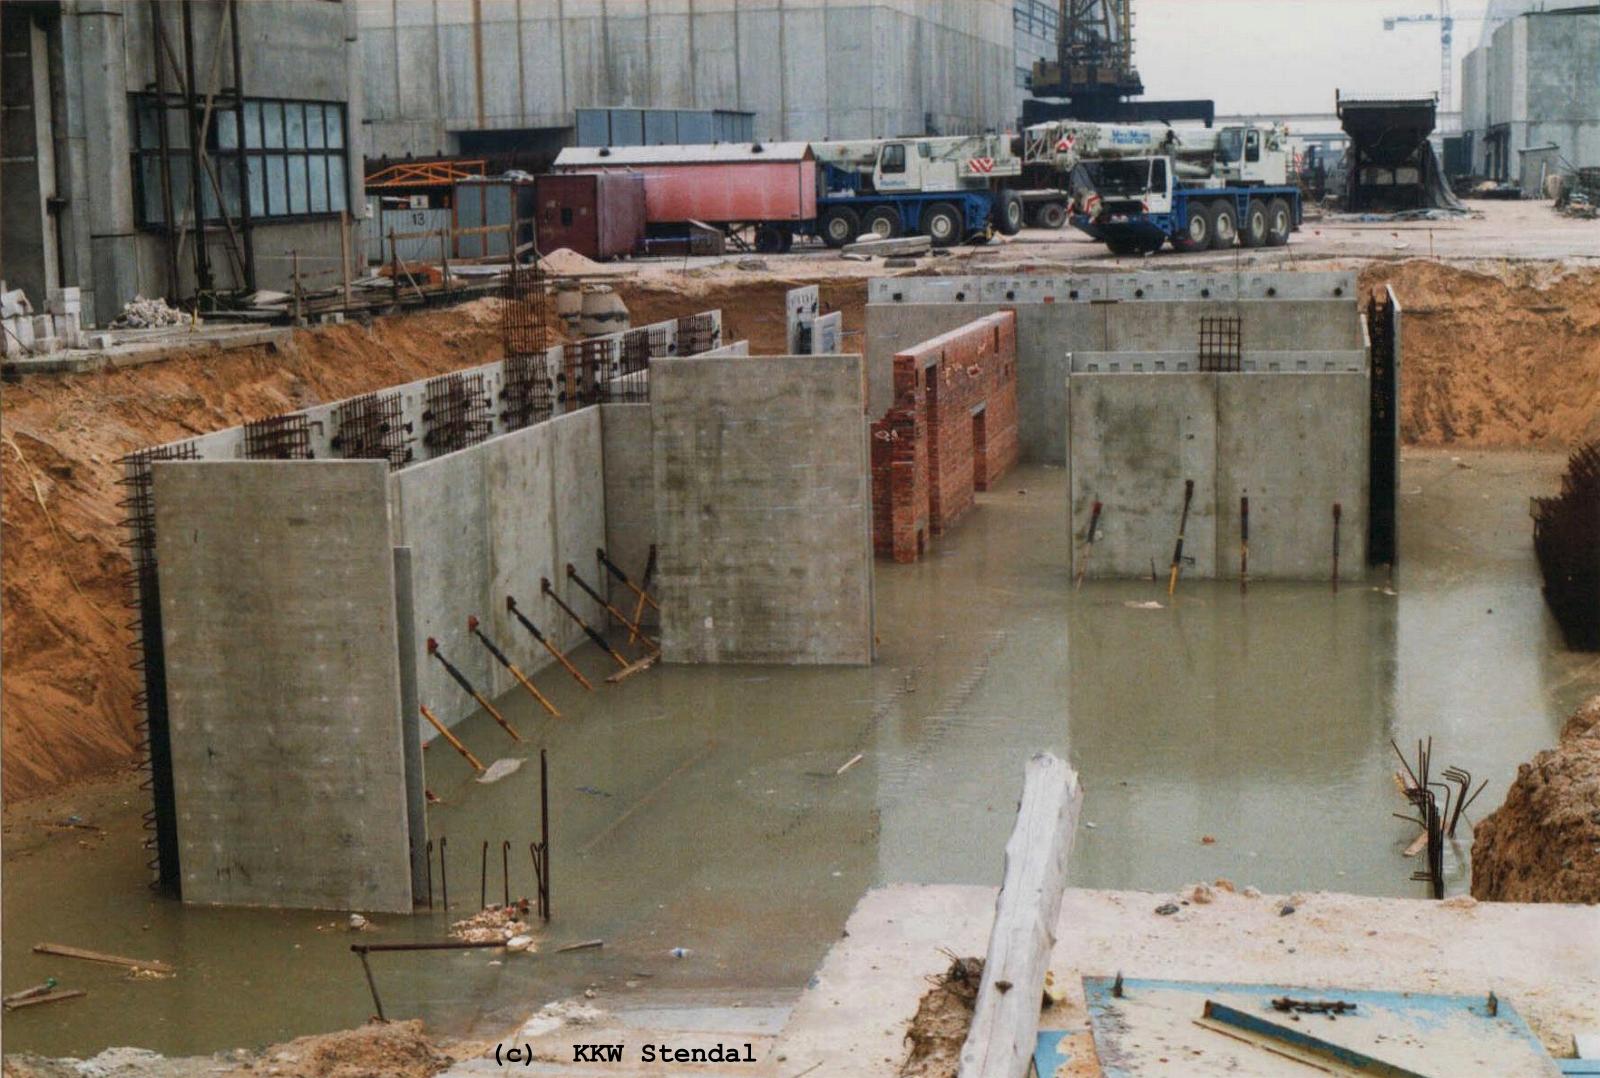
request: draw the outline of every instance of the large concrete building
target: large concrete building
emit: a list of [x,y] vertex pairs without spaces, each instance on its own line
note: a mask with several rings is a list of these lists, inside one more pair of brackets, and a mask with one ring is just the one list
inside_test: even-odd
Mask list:
[[1017,101],[1012,0],[574,0],[442,2],[427,0],[359,0],[369,157],[547,150],[566,143],[577,108],[615,106],[724,109],[754,112],[757,139],[805,140],[1006,129],[1015,121]]
[[1600,4],[1568,5],[1564,8],[1524,13],[1500,24],[1462,63],[1463,130],[1470,140],[1471,169],[1474,173],[1521,183],[1527,194],[1539,194],[1544,177],[1552,170],[1600,166]]
[[[191,296],[198,290],[255,287],[284,288],[296,253],[305,270],[338,271],[340,212],[361,203],[360,52],[354,47],[355,9],[344,1],[312,3],[266,0],[235,4],[212,0],[184,4],[110,3],[85,0],[8,0],[0,10],[0,74],[4,145],[0,158],[0,249],[9,286],[24,288],[40,310],[49,288],[81,287],[84,321],[105,323],[135,294]],[[203,207],[205,241],[196,254],[191,209],[197,197]]]

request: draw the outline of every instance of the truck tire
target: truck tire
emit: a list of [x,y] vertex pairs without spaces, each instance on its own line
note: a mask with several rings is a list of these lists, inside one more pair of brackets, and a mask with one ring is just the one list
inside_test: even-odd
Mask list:
[[924,212],[921,224],[921,231],[930,237],[933,247],[946,248],[954,246],[960,242],[964,229],[964,220],[959,210],[949,203],[940,202],[931,206]]
[[865,231],[880,239],[892,239],[900,237],[903,230],[901,216],[897,209],[891,206],[877,206],[870,209],[864,217],[862,226]]
[[1220,200],[1214,200],[1207,212],[1211,225],[1211,248],[1217,250],[1232,249],[1238,238],[1238,229],[1237,212],[1232,200]]
[[1022,200],[1015,192],[1007,190],[997,194],[993,216],[996,230],[1005,236],[1014,236],[1021,231],[1024,221],[1024,210]]
[[1212,234],[1212,222],[1208,206],[1203,203],[1191,202],[1189,206],[1188,221],[1185,229],[1173,237],[1172,242],[1175,249],[1184,252],[1193,252],[1205,250],[1211,246]]
[[1246,213],[1239,231],[1241,245],[1247,248],[1260,248],[1266,244],[1268,232],[1268,214],[1266,204],[1260,199],[1250,199],[1247,205]]
[[1281,198],[1273,198],[1267,205],[1267,245],[1273,247],[1283,246],[1287,244],[1293,227],[1292,213],[1288,202]]
[[764,224],[757,227],[755,238],[755,248],[759,253],[768,254],[785,253],[792,244],[792,235],[786,227],[770,224]]
[[1037,211],[1037,218],[1039,227],[1055,230],[1061,229],[1067,221],[1067,212],[1064,204],[1057,202],[1049,202],[1040,206]]
[[861,220],[852,208],[845,206],[835,206],[827,209],[823,214],[819,222],[819,232],[829,248],[840,248],[856,240],[861,232]]

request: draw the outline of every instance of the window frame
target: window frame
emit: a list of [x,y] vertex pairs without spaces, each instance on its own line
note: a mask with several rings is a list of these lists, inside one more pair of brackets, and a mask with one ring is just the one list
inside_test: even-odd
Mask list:
[[[206,227],[222,227],[224,215],[238,219],[247,204],[252,223],[276,224],[321,221],[338,218],[351,205],[346,182],[349,172],[348,112],[346,102],[272,97],[245,97],[242,118],[230,106],[215,108],[205,143],[224,194],[233,204],[218,208],[209,180],[203,178],[202,210]],[[170,234],[176,229],[162,218],[159,188],[161,154],[158,128],[162,106],[156,93],[129,93],[130,145],[136,227],[144,231]],[[184,110],[169,103],[167,110],[170,164],[174,171],[173,188],[174,216],[181,218],[193,197],[188,175],[187,126]],[[289,189],[291,177],[301,179],[298,199]],[[237,178],[242,162],[246,175],[242,186]],[[312,186],[321,177],[320,198]]]

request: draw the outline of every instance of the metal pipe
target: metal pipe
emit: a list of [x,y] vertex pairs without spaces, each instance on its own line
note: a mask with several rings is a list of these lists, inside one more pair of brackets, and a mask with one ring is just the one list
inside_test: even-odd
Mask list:
[[434,907],[433,900],[432,873],[434,843],[430,838],[425,845],[427,888],[427,901],[429,910],[432,911]]
[[541,592],[555,601],[558,607],[572,619],[584,631],[591,641],[607,653],[624,669],[630,665],[626,659],[610,646],[605,639],[584,621],[581,616],[563,601],[553,588],[547,578],[541,577]]
[[475,636],[491,654],[546,711],[556,718],[562,717],[559,710],[533,685],[531,681],[479,628],[480,623],[474,615],[469,615],[467,624],[469,633]]
[[184,0],[181,7],[186,82],[185,96],[190,132],[189,149],[192,190],[192,212],[195,225],[195,250],[197,307],[199,295],[214,291],[205,239],[205,224],[203,202],[203,166],[201,160],[203,149],[199,144],[203,136],[197,111],[196,81],[193,24],[193,0]]
[[241,42],[239,23],[238,0],[228,0],[236,120],[236,144],[238,169],[240,229],[247,289],[254,291],[257,285],[248,176],[248,159],[245,151],[244,94],[242,82]]
[[659,650],[654,641],[650,638],[635,624],[613,606],[593,588],[587,584],[577,572],[573,564],[569,562],[565,565],[568,578],[574,581],[588,596],[640,637],[645,647],[654,650]]
[[352,949],[358,956],[362,965],[379,1021],[386,1021],[373,974],[368,959],[368,948],[357,945],[352,945]]
[[[606,570],[635,594],[641,602],[646,603],[659,612],[660,606],[648,593],[633,583],[629,577],[617,566],[608,557],[603,549],[597,548],[596,552],[599,561]],[[633,621],[638,622],[638,614]]]
[[1332,589],[1337,594],[1339,583],[1340,533],[1342,506],[1337,501],[1333,506],[1332,573]]
[[1186,480],[1184,503],[1169,576],[1169,598],[1174,594],[1180,570],[1186,527],[1194,492],[1194,480]]
[[165,249],[168,274],[168,297],[177,302],[179,283],[177,263],[177,229],[173,216],[166,80],[166,67],[163,61],[161,46],[163,28],[160,0],[149,0],[152,50],[154,55],[157,95],[157,114],[158,144],[161,156],[160,170],[163,219],[167,233]]
[[427,653],[441,662],[451,677],[466,692],[516,741],[523,741],[522,737],[486,697],[476,690],[464,675],[441,654],[435,638],[429,637],[426,643]]
[[547,922],[550,918],[550,844],[549,825],[548,776],[546,749],[541,749],[540,754],[541,839],[544,853],[543,875],[541,882],[541,905],[542,917]]
[[430,722],[441,736],[466,759],[476,772],[481,774],[486,770],[484,765],[465,747],[463,743],[442,724],[426,705],[420,705],[420,710],[425,719]]
[[1240,503],[1241,553],[1241,593],[1247,592],[1248,576],[1249,515],[1249,496],[1241,496]]
[[439,844],[440,864],[440,875],[442,894],[442,906],[445,911],[449,910],[446,862],[447,836],[441,836]]
[[480,910],[486,909],[487,854],[490,843],[485,839],[482,844],[480,887]]
[[509,878],[509,851],[511,844],[509,840],[502,840],[503,895],[503,907],[510,907]]
[[519,609],[513,596],[507,595],[506,600],[507,608],[515,617],[556,660],[585,688],[592,691],[594,687],[588,680],[554,644]]
[[1094,544],[1102,509],[1102,503],[1097,500],[1092,503],[1091,517],[1085,539],[1083,554],[1075,582],[1075,589],[1080,588],[1086,574],[1090,555]]

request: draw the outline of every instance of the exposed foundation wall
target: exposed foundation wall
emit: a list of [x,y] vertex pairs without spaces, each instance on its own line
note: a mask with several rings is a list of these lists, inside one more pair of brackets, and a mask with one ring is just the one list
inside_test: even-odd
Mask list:
[[1367,532],[1369,379],[1364,372],[1304,374],[1088,373],[1071,376],[1068,427],[1073,570],[1077,569],[1095,500],[1104,505],[1087,571],[1091,577],[1142,577],[1167,571],[1182,511],[1186,479],[1196,483],[1185,536],[1183,574],[1195,578],[1235,578],[1239,575],[1241,495],[1250,498],[1249,572],[1252,579],[1324,580],[1332,577],[1333,505],[1340,503],[1340,575],[1352,578],[1364,573]]
[[651,397],[663,655],[667,662],[866,664],[872,659],[872,564],[869,481],[860,356],[728,357],[659,360],[651,363]]
[[900,352],[893,359],[896,400],[883,419],[872,425],[874,546],[877,553],[904,562],[917,560],[933,535],[939,535],[975,505],[975,492],[985,489],[1016,462],[1018,454],[1017,423],[1016,320],[1012,312],[998,312]]
[[387,513],[387,468],[382,462],[198,462],[159,463],[153,466],[172,750],[184,899],[199,903],[411,912],[413,896],[393,560]]

